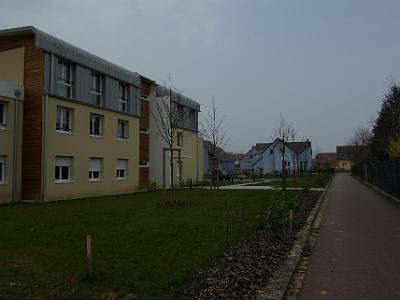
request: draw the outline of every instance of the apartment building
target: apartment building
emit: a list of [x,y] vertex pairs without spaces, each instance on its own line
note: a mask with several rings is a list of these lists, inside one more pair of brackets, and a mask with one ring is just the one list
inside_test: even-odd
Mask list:
[[[20,76],[21,70],[14,70],[8,73],[8,81],[0,80],[0,203],[10,202],[13,199],[19,199],[21,194],[21,166],[22,144],[22,122],[23,102],[24,92],[21,83],[23,78]],[[0,61],[3,59],[0,52]]]
[[[55,200],[127,193],[148,189],[162,167],[152,153],[163,152],[155,147],[160,145],[151,141],[158,137],[151,123],[150,112],[153,101],[157,100],[158,85],[152,80],[107,61],[33,27],[22,27],[0,31],[0,80],[20,86],[18,98],[6,93],[0,99],[1,103],[5,102],[9,116],[15,109],[13,105],[22,99],[24,104],[19,106],[21,124],[16,129],[22,132],[21,142],[16,141],[20,148],[20,159],[16,159],[20,171],[17,185],[7,181],[14,191],[9,197],[2,196],[5,189],[0,181],[0,202],[24,200]],[[182,165],[184,174],[196,181],[202,172],[198,169],[191,170],[198,162],[198,140],[197,126],[189,128],[183,120],[182,133],[190,132],[185,150],[192,161]],[[4,168],[7,177],[11,168],[9,147],[15,143],[14,139],[2,137],[7,135],[12,136],[14,128],[10,126],[7,130],[0,130],[0,168]],[[191,114],[196,120],[200,105],[191,99],[193,105],[197,105]]]

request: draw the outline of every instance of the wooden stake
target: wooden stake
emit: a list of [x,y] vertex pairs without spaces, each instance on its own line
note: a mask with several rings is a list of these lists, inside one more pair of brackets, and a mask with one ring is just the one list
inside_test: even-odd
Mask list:
[[86,238],[86,242],[87,260],[87,267],[88,275],[91,275],[92,273],[92,240],[91,235],[87,235]]
[[229,218],[227,214],[226,217],[226,252],[229,248]]
[[290,235],[292,233],[293,217],[293,210],[290,210],[289,213],[289,231]]

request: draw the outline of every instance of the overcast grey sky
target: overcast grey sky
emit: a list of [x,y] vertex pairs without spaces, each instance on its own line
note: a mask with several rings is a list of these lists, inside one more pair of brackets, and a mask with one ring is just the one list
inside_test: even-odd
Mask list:
[[371,118],[376,116],[383,96],[389,86],[388,77],[400,78],[400,41],[399,37],[400,19],[400,1],[396,0],[291,0],[121,0],[107,1],[101,0],[35,1],[1,0],[0,5],[0,28],[32,25],[106,59],[163,83],[170,75],[178,88],[186,95],[198,101],[204,108],[210,105],[211,97],[215,97],[217,105],[226,117],[228,136],[227,150],[244,152],[257,142],[268,142],[275,126],[282,115],[300,130],[300,136],[312,140],[314,151],[335,151],[336,145],[345,143],[359,126],[368,125]]

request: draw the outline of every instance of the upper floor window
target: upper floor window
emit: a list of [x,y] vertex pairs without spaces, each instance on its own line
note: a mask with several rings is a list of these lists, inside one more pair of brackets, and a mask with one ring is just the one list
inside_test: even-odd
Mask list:
[[58,156],[56,157],[55,170],[55,181],[59,183],[63,182],[67,182],[71,181],[72,175],[72,157],[64,156]]
[[73,111],[70,109],[63,107],[57,107],[57,113],[56,130],[62,132],[68,132],[68,133],[72,131],[72,125]]
[[0,156],[0,184],[4,183],[5,181],[5,163],[6,157],[4,156]]
[[117,130],[117,138],[123,140],[127,140],[128,138],[128,121],[118,119]]
[[179,146],[183,146],[183,133],[179,132],[177,134],[177,145]]
[[195,122],[195,117],[196,111],[194,110],[190,110],[189,116],[189,120],[192,122]]
[[7,129],[7,104],[4,102],[0,102],[0,129]]
[[119,89],[118,106],[118,110],[125,112],[128,112],[129,100],[128,102],[129,96],[128,85],[120,83],[119,85]]
[[183,106],[179,104],[178,105],[178,113],[180,117],[182,117],[184,110]]
[[93,72],[92,75],[92,84],[90,92],[93,101],[92,102],[99,106],[102,106],[103,104],[103,76],[97,73]]
[[58,93],[61,97],[62,96],[69,98],[72,98],[72,68],[71,64],[61,60],[59,60],[58,63]]
[[90,135],[98,137],[102,135],[103,125],[103,116],[97,114],[91,113],[90,116]]

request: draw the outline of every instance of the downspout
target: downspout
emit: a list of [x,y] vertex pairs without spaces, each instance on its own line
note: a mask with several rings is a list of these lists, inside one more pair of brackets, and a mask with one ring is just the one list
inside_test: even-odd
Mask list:
[[17,158],[18,150],[17,152],[19,133],[19,112],[19,104],[21,92],[22,91],[16,90],[14,92],[15,97],[14,118],[14,129],[13,150],[13,182],[12,197],[12,201],[16,203],[17,187],[17,173],[18,169],[17,164]]

